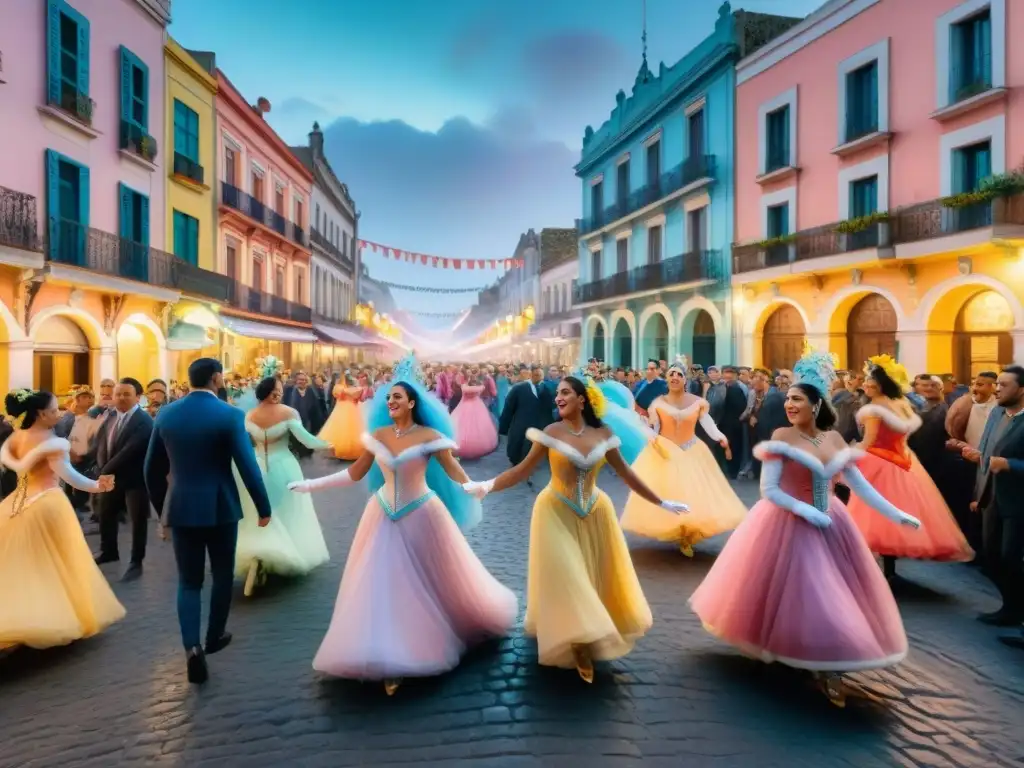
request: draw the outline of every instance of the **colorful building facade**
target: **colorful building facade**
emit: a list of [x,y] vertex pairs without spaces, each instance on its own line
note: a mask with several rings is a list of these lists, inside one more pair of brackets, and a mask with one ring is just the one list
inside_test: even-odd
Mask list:
[[796,22],[791,19],[732,11],[727,2],[721,6],[713,32],[673,66],[660,65],[656,74],[650,71],[645,57],[629,96],[619,90],[610,119],[598,129],[586,128],[581,159],[575,170],[583,185],[582,218],[579,222],[579,281],[573,303],[583,311],[581,358],[595,357],[617,366],[640,366],[646,358],[670,359],[681,353],[704,365],[729,362],[733,355],[729,279],[730,247],[733,237],[734,64],[741,53],[759,45],[763,38]]
[[803,338],[836,354],[844,367],[859,368],[868,356],[883,352],[897,355],[912,373],[953,373],[959,380],[1024,358],[1024,177],[1014,172],[1024,162],[1024,133],[1013,128],[1024,115],[1024,52],[1008,44],[1024,29],[1024,9],[1007,0],[934,0],[925,4],[900,0],[834,0],[736,65],[736,244],[733,249],[736,339],[741,363],[788,368],[799,354]]

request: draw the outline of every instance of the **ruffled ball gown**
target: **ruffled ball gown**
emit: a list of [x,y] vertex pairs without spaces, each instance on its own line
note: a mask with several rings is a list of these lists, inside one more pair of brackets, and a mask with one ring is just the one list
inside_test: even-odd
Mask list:
[[367,680],[395,680],[405,677],[432,676],[455,668],[468,647],[486,638],[504,636],[514,625],[518,611],[517,597],[490,574],[476,557],[449,511],[426,480],[427,466],[434,452],[456,449],[456,443],[442,437],[407,448],[394,455],[375,436],[363,435],[364,446],[374,455],[385,481],[367,503],[347,559],[331,623],[312,664],[316,670],[336,677]]
[[68,440],[51,436],[18,458],[13,457],[9,439],[0,450],[0,462],[18,474],[18,488],[0,503],[0,651],[22,645],[38,649],[64,645],[96,635],[125,616],[125,610],[116,598],[94,560],[75,512],[57,481],[58,477],[78,490],[95,493],[99,484],[81,475],[70,466]]
[[458,457],[465,459],[473,459],[482,457],[496,450],[498,443],[497,428],[481,396],[485,389],[484,386],[467,385],[462,386],[462,398],[451,415],[458,442]]
[[[836,476],[858,461],[860,452],[846,448],[825,463],[816,455],[782,441],[765,441],[754,448],[754,456],[763,462],[762,487],[776,470],[781,504],[763,497],[731,536],[706,577],[689,602],[709,632],[759,660],[822,672],[846,672],[885,667],[901,661],[907,652],[907,640],[898,608],[886,581],[847,510],[834,494]],[[792,510],[802,503],[829,516],[832,525],[819,529]]]
[[[298,417],[276,423],[265,430],[246,418],[245,425],[253,444],[272,508],[272,516],[268,525],[261,528],[257,511],[235,468],[235,477],[242,505],[243,519],[239,522],[235,564],[236,577],[247,578],[255,563],[266,573],[288,576],[303,575],[329,561],[329,552],[310,496],[292,493],[288,488],[289,483],[303,480],[303,473],[299,463],[289,447],[292,436],[309,449],[327,448],[329,444],[318,439],[304,429]],[[247,581],[247,593],[254,586]]]
[[849,503],[849,513],[865,538],[870,550],[884,557],[920,559],[947,562],[963,562],[973,559],[973,552],[942,495],[915,455],[907,446],[907,438],[922,425],[920,418],[912,412],[906,419],[883,405],[869,404],[859,408],[855,419],[863,426],[873,419],[877,422],[877,433],[873,444],[860,446],[865,453],[858,463],[859,469],[872,485],[887,499],[921,520],[922,526],[916,530],[899,525],[874,513],[870,507],[854,493]]
[[721,440],[723,436],[709,415],[709,403],[697,397],[682,408],[675,407],[662,396],[653,401],[648,411],[651,427],[657,435],[631,466],[635,473],[661,498],[685,498],[690,510],[688,514],[678,515],[650,503],[634,492],[629,495],[621,521],[624,530],[655,540],[678,543],[683,554],[693,556],[692,547],[702,540],[734,529],[746,516],[747,510],[724,475],[707,445],[694,434],[698,421],[712,440]]
[[617,436],[598,444],[586,457],[571,445],[531,427],[526,434],[527,438],[547,447],[552,480],[537,496],[531,517],[527,610],[525,622],[526,633],[537,638],[539,664],[571,669],[577,667],[574,646],[589,646],[592,660],[609,660],[625,656],[653,624],[651,611],[641,588],[610,498],[595,485],[607,452],[620,446]]
[[363,409],[359,406],[366,398],[366,389],[362,387],[348,387],[338,384],[333,391],[335,405],[327,421],[319,433],[318,437],[333,446],[336,458],[353,462],[362,452],[361,436],[364,429]]

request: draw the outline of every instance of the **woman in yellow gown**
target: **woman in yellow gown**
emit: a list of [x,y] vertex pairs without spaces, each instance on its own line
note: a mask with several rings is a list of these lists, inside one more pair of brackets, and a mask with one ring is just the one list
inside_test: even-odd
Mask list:
[[77,489],[97,494],[113,489],[113,476],[103,476],[97,481],[90,480],[71,468],[68,440],[54,436],[53,429],[59,418],[57,399],[51,392],[18,390],[6,395],[6,412],[18,429],[0,448],[0,462],[18,474],[18,488],[0,503],[0,652],[20,645],[40,649],[68,644],[97,634],[126,615],[94,560],[74,511],[59,483],[60,479]]
[[609,660],[625,656],[653,624],[652,614],[640,586],[610,498],[595,485],[600,468],[607,462],[633,491],[675,513],[686,511],[685,505],[662,500],[635,475],[619,453],[620,440],[602,423],[603,397],[597,387],[571,376],[559,382],[555,400],[561,420],[542,431],[531,428],[525,434],[534,444],[524,461],[490,481],[466,483],[463,488],[479,498],[526,481],[547,454],[551,471],[551,482],[538,494],[532,513],[525,632],[537,638],[540,665],[577,669],[581,678],[588,683],[593,681],[595,660]]
[[328,419],[318,436],[322,440],[331,444],[338,459],[354,461],[362,454],[364,449],[361,440],[361,436],[364,430],[362,410],[359,406],[366,394],[365,388],[355,386],[350,375],[344,372],[333,390],[335,405]]
[[674,499],[685,494],[691,512],[683,518],[650,503],[637,493],[630,493],[621,522],[624,530],[649,538],[678,544],[683,554],[692,558],[693,546],[704,539],[735,529],[744,518],[747,510],[729,483],[708,447],[694,433],[699,422],[712,440],[716,440],[728,453],[729,443],[709,415],[709,404],[705,399],[686,392],[685,364],[678,360],[668,370],[668,394],[655,398],[648,410],[648,417],[655,436],[632,465],[633,470],[658,496]]

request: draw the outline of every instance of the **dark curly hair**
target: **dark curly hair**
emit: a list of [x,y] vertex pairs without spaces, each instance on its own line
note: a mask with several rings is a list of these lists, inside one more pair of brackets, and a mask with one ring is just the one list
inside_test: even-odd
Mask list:
[[280,382],[276,377],[273,376],[262,379],[256,386],[254,392],[257,401],[263,402],[273,393]]
[[55,397],[53,393],[45,390],[33,391],[26,395],[22,389],[8,393],[5,399],[5,410],[10,417],[16,419],[23,416],[20,428],[27,429],[34,424],[40,412],[49,408]]
[[588,426],[595,428],[599,428],[603,427],[603,422],[597,415],[590,400],[587,392],[587,388],[583,381],[573,376],[568,376],[562,380],[567,382],[573,390],[577,396],[584,399],[584,403],[582,411],[582,416],[584,423]]
[[900,399],[905,396],[900,386],[886,373],[885,369],[879,366],[873,366],[870,370],[868,375],[872,380],[876,382],[882,394],[886,397],[892,399]]

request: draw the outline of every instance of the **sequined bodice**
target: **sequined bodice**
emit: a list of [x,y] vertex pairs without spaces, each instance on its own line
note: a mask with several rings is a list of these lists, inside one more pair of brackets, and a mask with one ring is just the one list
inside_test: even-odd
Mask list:
[[464,399],[471,399],[478,398],[484,391],[484,386],[462,385],[462,394]]
[[619,447],[620,441],[616,437],[603,441],[596,446],[585,456],[572,446],[539,430],[531,428],[527,432],[527,439],[547,446],[551,473],[551,479],[548,487],[581,517],[588,515],[600,493],[596,483],[599,472],[606,462],[606,453]]
[[659,434],[679,446],[685,446],[691,443],[695,438],[695,429],[702,412],[703,401],[697,400],[684,408],[676,408],[660,398],[652,408],[656,413],[659,426]]
[[834,494],[835,477],[825,477],[796,461],[786,459],[783,463],[783,471],[780,486],[782,491],[799,500],[810,504],[820,511],[824,512],[828,510],[830,497]]
[[825,462],[812,453],[781,441],[765,441],[756,446],[754,456],[763,461],[779,459],[782,461],[782,473],[779,484],[780,490],[793,498],[809,504],[822,512],[828,512],[830,500],[833,495],[837,476],[842,472],[845,467],[863,455],[860,451],[849,449],[842,450]]
[[383,484],[376,494],[389,517],[396,519],[403,516],[433,494],[426,481],[426,469],[432,455],[437,452],[457,448],[456,444],[445,437],[410,446],[394,454],[381,442],[370,435],[363,435],[363,442],[368,451],[373,453],[383,477]]

